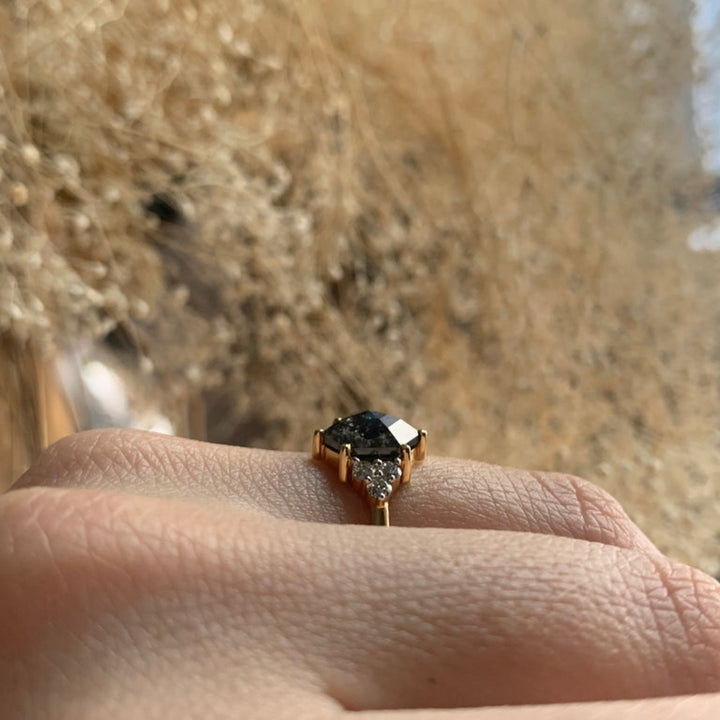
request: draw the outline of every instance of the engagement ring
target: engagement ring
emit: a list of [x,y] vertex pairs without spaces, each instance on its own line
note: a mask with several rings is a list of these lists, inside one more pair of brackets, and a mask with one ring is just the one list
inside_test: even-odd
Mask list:
[[350,482],[370,503],[372,524],[389,526],[388,500],[400,485],[409,483],[413,464],[426,458],[426,430],[418,430],[399,418],[376,411],[367,411],[344,418],[337,418],[331,426],[324,430],[316,430],[313,437],[312,455],[314,459],[336,463],[340,482]]

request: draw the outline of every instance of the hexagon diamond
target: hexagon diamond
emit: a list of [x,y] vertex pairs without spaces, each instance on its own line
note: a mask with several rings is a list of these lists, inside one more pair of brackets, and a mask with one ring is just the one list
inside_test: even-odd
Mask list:
[[418,430],[399,418],[380,412],[370,410],[339,419],[324,431],[324,444],[338,454],[344,444],[350,444],[354,455],[365,460],[380,458],[388,460],[400,456],[403,444],[413,449],[420,443],[421,436]]

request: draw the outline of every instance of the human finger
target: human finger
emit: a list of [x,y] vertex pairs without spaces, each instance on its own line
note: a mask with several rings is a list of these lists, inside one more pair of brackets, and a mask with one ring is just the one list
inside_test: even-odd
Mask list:
[[[123,668],[131,669],[133,693],[167,694],[178,676],[197,678],[231,701],[235,691],[283,685],[349,711],[573,702],[720,691],[720,597],[716,582],[691,568],[633,550],[551,536],[508,532],[315,524],[273,519],[228,507],[97,491],[34,490],[16,493],[0,524],[4,532],[4,617],[25,674],[29,673],[28,645],[43,662],[71,674],[92,667],[118,682]],[[84,659],[72,662],[52,656],[52,648]],[[63,639],[44,640],[48,626]],[[43,605],[31,613],[27,597]]]
[[[15,487],[41,486],[112,489],[152,495],[227,502],[276,517],[308,521],[365,524],[368,520],[368,506],[351,488],[337,483],[333,470],[298,453],[283,453],[205,443],[131,430],[105,430],[79,434],[62,440],[47,451],[20,480]],[[393,525],[510,530],[567,536],[651,552],[658,551],[611,496],[591,483],[569,475],[532,472],[455,459],[431,457],[414,467],[412,483],[397,493],[390,504]]]

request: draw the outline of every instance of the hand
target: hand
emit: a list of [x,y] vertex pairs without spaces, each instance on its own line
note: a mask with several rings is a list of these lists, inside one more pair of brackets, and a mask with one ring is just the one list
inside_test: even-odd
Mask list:
[[[473,462],[431,458],[414,468],[412,484],[398,492],[391,504],[393,528],[368,527],[365,501],[306,456],[206,444],[134,431],[102,431],[77,435],[53,446],[0,502],[0,706],[2,719],[223,718],[337,720],[363,709],[362,720],[521,720],[719,718],[720,695],[593,703],[599,701],[710,693],[720,691],[720,590],[713,579],[662,556],[607,493],[574,477],[503,469]],[[545,703],[589,703],[580,705],[481,708],[490,705],[529,705]],[[469,708],[411,712],[412,708]]]

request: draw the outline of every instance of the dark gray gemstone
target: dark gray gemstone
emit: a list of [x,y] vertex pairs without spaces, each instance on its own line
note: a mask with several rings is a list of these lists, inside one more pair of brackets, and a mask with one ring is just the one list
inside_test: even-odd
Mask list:
[[413,448],[420,442],[419,431],[397,417],[374,411],[366,411],[342,419],[325,430],[324,437],[325,446],[338,453],[343,445],[349,443],[352,448],[352,454],[359,458],[394,458],[400,455],[402,445],[406,444]]

